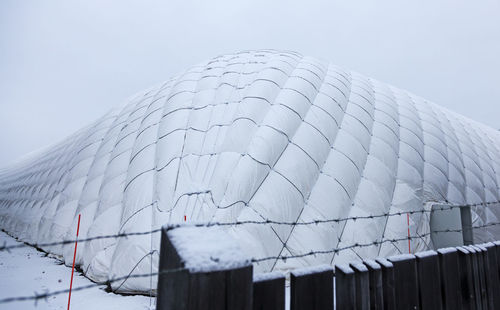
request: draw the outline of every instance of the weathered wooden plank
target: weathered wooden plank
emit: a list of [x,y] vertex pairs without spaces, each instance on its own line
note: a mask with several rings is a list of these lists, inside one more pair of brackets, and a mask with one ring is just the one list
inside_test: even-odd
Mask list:
[[461,301],[462,305],[462,309],[467,310],[472,309],[476,309],[475,293],[474,284],[474,278],[472,262],[472,256],[469,250],[465,247],[457,247],[458,259],[460,273]]
[[384,300],[382,278],[382,269],[379,263],[374,260],[369,259],[362,261],[368,269],[369,277],[370,302],[370,309],[375,310],[380,310],[384,309]]
[[492,300],[490,301],[488,294],[488,290],[489,282],[488,284],[489,276],[488,277],[489,269],[489,264],[487,254],[486,255],[487,249],[480,245],[473,245],[473,246],[477,253],[478,257],[478,264],[480,276],[481,297],[483,309],[487,309],[490,308],[490,304],[492,304]]
[[333,309],[333,270],[331,266],[324,265],[310,268],[298,269],[291,272],[290,277],[290,310],[329,310]]
[[157,310],[179,309],[187,309],[189,296],[189,271],[187,270],[178,271],[173,273],[164,274],[160,273],[183,267],[183,264],[175,248],[167,236],[167,232],[164,228],[161,233],[161,239],[159,269],[157,296]]
[[364,264],[360,263],[351,263],[350,266],[354,271],[355,275],[356,309],[361,310],[370,310],[370,294],[369,277],[368,268]]
[[498,275],[500,279],[500,241],[496,241],[492,243],[495,245],[496,256],[497,258],[497,266],[499,266],[498,269],[499,270]]
[[382,280],[383,294],[384,308],[382,309],[389,310],[396,310],[395,282],[394,277],[394,269],[393,264],[384,258],[377,258],[376,260],[381,267],[382,271]]
[[354,310],[356,309],[356,292],[355,275],[354,271],[349,265],[345,264],[340,264],[335,266],[335,295],[336,307],[337,309]]
[[417,268],[419,287],[420,305],[422,309],[437,310],[441,310],[442,306],[441,279],[437,252],[433,251],[426,251],[424,252],[416,253]]
[[[248,259],[244,256],[236,243],[218,227],[205,227],[184,226],[172,228],[163,228],[160,253],[159,276],[157,294],[157,310],[226,310],[233,309],[252,310],[252,295],[253,287],[252,276],[253,268]],[[198,246],[203,243],[203,247]]]
[[483,244],[487,251],[486,254],[488,256],[489,270],[488,275],[489,279],[488,294],[491,302],[490,307],[492,309],[500,309],[500,286],[499,267],[497,254],[497,250],[495,244],[490,242],[490,243]]
[[443,309],[448,310],[461,309],[461,298],[460,278],[458,260],[458,254],[456,248],[445,248],[437,250],[438,255],[442,287],[442,295]]
[[464,246],[469,252],[470,253],[472,268],[473,281],[474,293],[474,300],[476,309],[483,309],[482,303],[481,288],[481,284],[479,264],[479,260],[477,251],[471,246]]
[[410,254],[404,254],[400,255],[392,256],[387,259],[394,265],[395,290],[396,300],[396,309],[420,309],[418,284],[416,260],[414,255]]
[[231,309],[252,310],[253,290],[253,266],[245,266],[245,267],[230,269],[225,271],[226,277],[226,289],[225,293],[226,303],[226,309]]
[[[204,309],[208,310],[229,309],[227,306],[225,293],[226,289],[226,271],[215,271],[211,272],[189,273],[189,288],[187,310],[199,310]],[[173,309],[180,309],[177,305]]]
[[255,275],[253,283],[253,310],[285,310],[285,277],[283,274],[276,272],[272,273],[261,275]]

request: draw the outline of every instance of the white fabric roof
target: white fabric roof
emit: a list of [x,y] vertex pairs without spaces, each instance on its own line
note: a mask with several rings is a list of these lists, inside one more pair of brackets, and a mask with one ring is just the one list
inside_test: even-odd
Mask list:
[[[406,216],[379,216],[391,212],[429,209],[432,202],[466,204],[499,201],[500,159],[500,132],[444,109],[412,94],[356,73],[344,70],[324,61],[290,52],[250,51],[218,57],[188,69],[181,74],[132,98],[124,107],[114,110],[61,142],[0,171],[0,227],[24,241],[32,243],[49,242],[75,238],[77,217],[81,214],[80,238],[125,232],[149,231],[168,223],[197,221],[230,222],[246,220],[300,222],[370,215],[380,215],[375,218],[306,225],[240,225],[226,229],[251,256],[257,258],[282,255],[294,255],[392,238],[405,238],[408,229]],[[131,273],[147,273],[156,271],[160,234],[116,239],[105,239],[79,244],[77,262],[91,280],[102,281]],[[256,271],[281,270],[312,265],[340,263],[359,257],[384,256],[408,251],[407,240],[331,253],[311,255],[296,259],[263,261],[255,265]],[[412,242],[413,251],[429,248],[429,213],[417,213],[410,216],[411,235],[425,234]],[[496,203],[474,209],[474,225],[497,222],[500,215]],[[144,278],[135,278],[112,286],[120,291],[146,291],[157,286]],[[74,245],[43,249],[61,255],[71,265]],[[492,226],[475,235],[484,241],[500,235],[496,227]]]

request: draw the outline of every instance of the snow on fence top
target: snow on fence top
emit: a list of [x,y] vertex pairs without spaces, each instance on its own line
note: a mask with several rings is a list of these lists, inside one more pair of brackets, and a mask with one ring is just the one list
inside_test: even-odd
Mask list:
[[318,273],[326,271],[333,271],[332,266],[324,264],[321,265],[313,266],[295,269],[290,273],[297,277],[298,277],[310,274]]
[[431,256],[437,255],[437,252],[433,250],[429,250],[427,251],[419,252],[414,255],[419,258],[423,258]]
[[368,260],[364,260],[364,263],[372,269],[379,270],[377,269],[381,269],[381,268],[380,264],[375,261],[376,260],[370,259],[366,259]]
[[385,258],[378,258],[377,257],[376,262],[380,264],[380,266],[387,268],[393,267],[393,264]]
[[343,264],[337,264],[336,267],[337,268],[343,272],[343,273],[348,274],[354,274],[354,270],[348,265],[350,264],[341,263]]
[[412,254],[401,254],[397,255],[391,256],[387,259],[392,262],[404,261],[409,259],[413,259],[415,256]]
[[359,262],[355,262],[357,263],[351,263],[351,267],[356,271],[363,272],[367,272],[368,270],[368,268],[363,264]]
[[215,226],[208,227],[187,225],[170,229],[167,233],[172,244],[176,249],[185,267],[192,272],[207,272],[239,268],[247,266],[251,264],[250,260],[243,252],[238,243],[219,227]]
[[453,247],[448,247],[446,248],[442,248],[437,250],[437,252],[443,254],[452,253],[457,251],[457,249]]
[[273,271],[275,272],[263,273],[253,274],[253,282],[258,282],[272,280],[281,278],[285,278],[285,274],[282,274],[284,273],[277,271]]

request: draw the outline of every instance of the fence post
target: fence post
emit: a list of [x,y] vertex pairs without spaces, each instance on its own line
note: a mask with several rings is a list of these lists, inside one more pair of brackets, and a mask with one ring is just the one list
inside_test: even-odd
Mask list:
[[233,309],[252,310],[252,266],[235,241],[220,228],[215,226],[205,227],[187,226],[166,227],[162,229],[157,297],[157,310],[199,310],[203,309],[212,310],[228,310]]
[[337,309],[354,310],[356,309],[356,296],[355,273],[349,265],[345,264],[339,264],[335,266],[335,295],[336,307]]
[[489,278],[488,273],[489,275],[489,263],[487,259],[486,250],[487,249],[480,245],[473,245],[473,246],[477,253],[478,257],[478,263],[480,279],[481,292],[481,296],[482,304],[484,309],[488,309],[490,302],[488,294]]
[[371,309],[376,310],[380,310],[384,309],[383,289],[382,282],[382,270],[380,265],[374,260],[369,259],[362,261],[368,269],[369,275],[369,281],[370,299]]
[[395,290],[396,300],[396,309],[420,309],[416,261],[415,256],[411,254],[402,254],[400,255],[392,256],[387,259],[394,265]]
[[474,247],[470,246],[464,246],[469,252],[470,253],[472,269],[473,280],[474,294],[474,298],[476,309],[483,309],[482,306],[481,284],[480,275],[480,274],[478,254]]
[[327,265],[321,265],[319,266],[311,267],[293,270],[290,274],[290,310],[329,310],[333,309],[333,270],[331,266]]
[[433,309],[437,310],[442,309],[442,304],[441,281],[438,257],[437,252],[433,251],[423,251],[415,254],[417,263],[417,269],[419,286],[420,306],[424,309]]
[[356,297],[356,309],[361,310],[366,310],[370,309],[370,287],[368,269],[364,264],[360,263],[351,263],[350,266],[355,274],[355,283],[356,289],[355,287]]
[[473,243],[473,232],[472,221],[471,210],[470,206],[462,206],[461,208],[460,206],[461,223],[462,227],[463,243],[465,245],[469,245]]
[[384,258],[377,258],[376,261],[381,266],[382,272],[383,299],[384,303],[384,308],[382,309],[389,310],[396,310],[395,284],[394,275],[394,269],[393,264]]
[[500,241],[494,241],[493,244],[495,245],[495,249],[497,261],[497,266],[499,266],[498,268],[499,272],[498,275],[500,280]]
[[448,310],[460,309],[461,305],[460,298],[461,300],[460,279],[459,272],[463,272],[459,269],[458,260],[458,256],[457,249],[452,248],[437,249],[439,260],[440,276],[441,274],[443,309]]
[[285,310],[285,275],[279,272],[271,272],[273,273],[259,274],[255,275],[253,279],[253,310]]
[[489,278],[488,295],[491,301],[490,308],[493,309],[500,309],[500,285],[499,270],[497,252],[496,247],[493,243],[489,242],[490,243],[483,244],[487,251],[486,253],[488,257],[489,268],[489,272],[488,274]]
[[462,309],[476,309],[475,293],[474,286],[474,281],[472,261],[472,256],[466,247],[457,247],[458,258],[460,274],[460,282],[462,301]]

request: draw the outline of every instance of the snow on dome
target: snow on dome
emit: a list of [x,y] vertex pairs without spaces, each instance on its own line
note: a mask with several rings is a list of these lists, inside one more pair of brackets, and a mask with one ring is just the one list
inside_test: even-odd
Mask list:
[[[382,243],[333,253],[328,250],[407,236],[406,216],[382,216],[386,213],[429,210],[433,203],[460,205],[499,201],[500,145],[499,132],[435,105],[415,95],[321,60],[294,53],[263,50],[224,55],[192,67],[179,75],[134,97],[122,108],[113,110],[89,126],[75,133],[65,140],[0,171],[0,227],[25,242],[42,243],[74,238],[77,217],[81,214],[80,238],[111,234],[146,231],[171,223],[196,221],[227,222],[251,220],[259,221],[300,222],[372,215],[379,215],[373,218],[303,225],[262,224],[230,226],[225,229],[250,257],[293,256],[321,250],[326,253],[285,260],[264,260],[254,265],[255,272],[284,271],[299,267],[349,262],[352,258],[386,256],[407,251],[407,241]],[[99,282],[129,274],[142,274],[157,270],[160,233],[119,239],[102,239],[84,243],[78,248],[77,263],[89,278]],[[410,215],[410,230],[423,238],[411,240],[413,251],[429,249],[429,212]],[[472,208],[475,226],[499,221],[498,205]],[[133,278],[112,286],[122,292],[147,291],[157,286],[147,278]],[[62,256],[69,265],[73,255],[73,244],[43,249]],[[500,234],[495,225],[475,235],[485,242]]]

